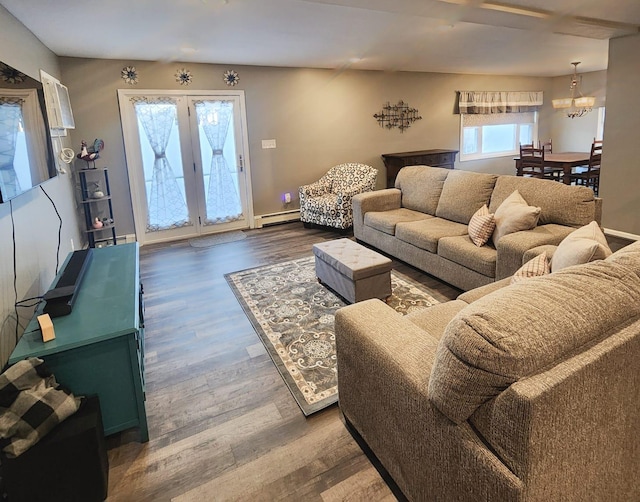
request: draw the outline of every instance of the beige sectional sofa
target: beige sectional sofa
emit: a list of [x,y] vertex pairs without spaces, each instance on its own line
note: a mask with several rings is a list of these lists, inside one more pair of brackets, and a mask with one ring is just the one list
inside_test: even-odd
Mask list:
[[[408,166],[399,171],[394,188],[359,194],[353,198],[354,234],[357,240],[371,245],[461,289],[467,290],[487,284],[511,275],[521,266],[524,253],[529,249],[546,244],[555,245],[575,229],[595,220],[600,224],[602,200],[594,197],[593,191],[587,187],[570,186],[547,180],[509,176],[503,176],[424,166]],[[486,203],[492,214],[515,189],[519,191],[529,205],[541,208],[538,226],[531,230],[517,232],[504,236],[495,248],[490,243],[478,248],[469,238],[467,226],[473,214]]]
[[403,316],[379,300],[369,300],[342,308],[336,313],[336,338],[339,381],[339,405],[347,421],[364,440],[410,501],[541,501],[640,501],[640,249],[640,241],[600,260],[511,284],[508,278],[462,294],[458,299]]

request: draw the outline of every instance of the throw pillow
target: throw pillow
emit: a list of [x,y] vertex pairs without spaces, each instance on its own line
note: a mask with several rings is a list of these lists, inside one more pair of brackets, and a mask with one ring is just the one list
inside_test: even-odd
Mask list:
[[541,211],[541,207],[529,206],[517,189],[512,194],[503,201],[497,209],[495,213],[495,221],[496,227],[493,233],[493,242],[495,246],[503,236],[515,232],[532,229],[536,227]]
[[473,214],[468,226],[468,234],[472,241],[476,246],[480,247],[487,243],[494,231],[496,225],[494,215],[490,213],[486,204]]
[[565,238],[559,245],[553,256],[551,266],[553,272],[572,266],[606,258],[612,254],[604,235],[596,221],[592,222],[574,231]]
[[528,261],[512,276],[510,284],[516,283],[528,278],[540,276],[548,274],[551,272],[550,261],[545,251],[539,255]]

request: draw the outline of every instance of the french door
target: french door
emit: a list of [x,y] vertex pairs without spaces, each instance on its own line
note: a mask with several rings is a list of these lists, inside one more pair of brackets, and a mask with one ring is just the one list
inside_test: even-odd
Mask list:
[[252,226],[253,218],[246,126],[244,91],[203,91],[186,94],[179,91],[145,91],[119,90],[118,93],[131,192],[137,240],[143,244],[190,237]]

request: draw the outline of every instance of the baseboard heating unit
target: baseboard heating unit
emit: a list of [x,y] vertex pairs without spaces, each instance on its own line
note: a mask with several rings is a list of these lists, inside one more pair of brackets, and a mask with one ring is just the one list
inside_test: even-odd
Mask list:
[[300,212],[299,208],[294,210],[284,211],[275,213],[271,213],[257,216],[254,218],[255,224],[255,228],[261,228],[265,226],[282,223],[299,220],[300,218]]

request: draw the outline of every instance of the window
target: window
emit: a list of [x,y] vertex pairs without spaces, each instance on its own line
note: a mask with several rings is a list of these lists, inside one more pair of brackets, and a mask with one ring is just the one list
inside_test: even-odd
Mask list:
[[537,112],[527,112],[523,113],[471,114],[461,114],[461,130],[460,161],[475,160],[515,155],[519,153],[519,144],[530,144],[537,140]]

